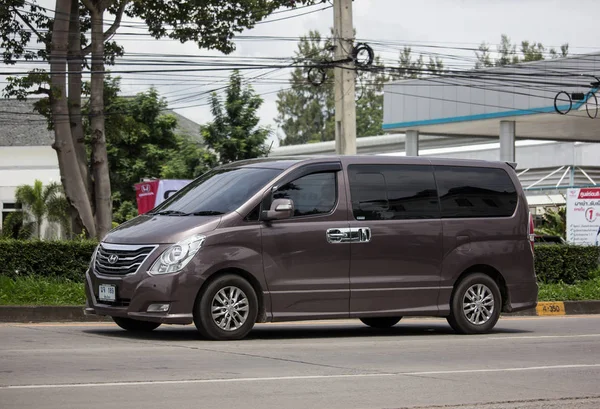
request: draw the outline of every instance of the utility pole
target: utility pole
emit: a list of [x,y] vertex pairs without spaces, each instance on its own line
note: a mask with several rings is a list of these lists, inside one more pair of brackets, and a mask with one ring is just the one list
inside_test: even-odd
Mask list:
[[[343,63],[339,63],[343,68],[334,67],[335,109],[335,129],[336,153],[344,155],[356,155],[356,121],[355,88],[356,71],[354,69],[354,61]],[[352,54],[354,33],[352,14],[352,0],[334,0],[334,33],[335,61],[346,60]]]

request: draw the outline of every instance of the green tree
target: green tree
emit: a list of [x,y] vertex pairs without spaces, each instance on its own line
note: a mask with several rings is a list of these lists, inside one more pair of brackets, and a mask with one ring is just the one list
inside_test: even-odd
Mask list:
[[235,70],[230,77],[224,100],[222,100],[213,92],[211,99],[211,111],[214,118],[212,122],[201,127],[201,134],[207,146],[216,152],[219,163],[223,164],[239,160],[248,159],[264,156],[269,152],[265,142],[272,131],[267,127],[259,126],[259,119],[257,112],[264,101],[250,86],[242,84],[243,79],[239,71]]
[[439,75],[445,72],[443,61],[438,57],[429,56],[428,60],[425,64],[423,54],[421,54],[415,58],[411,47],[404,47],[400,53],[398,61],[398,65],[393,71],[392,77],[395,79],[414,79],[423,77],[425,75]]
[[68,212],[68,203],[64,197],[61,185],[57,183],[52,183],[48,185],[44,186],[41,181],[35,180],[33,186],[29,185],[21,185],[17,187],[15,194],[17,204],[21,206],[23,210],[23,224],[31,223],[34,226],[36,238],[42,239],[41,229],[43,220],[46,218],[49,222],[59,223],[62,227],[67,229],[66,233],[70,234]]
[[[133,97],[120,97],[120,79],[108,78],[105,84],[104,98],[106,103],[106,127],[107,153],[110,166],[110,175],[112,188],[113,216],[114,221],[121,223],[137,215],[134,185],[144,178],[168,178],[191,179],[204,172],[215,163],[215,157],[198,143],[177,133],[177,120],[175,116],[164,112],[167,107],[166,101],[153,89],[139,93]],[[85,120],[84,125],[87,134],[90,128],[89,122]],[[84,113],[90,112],[88,106],[84,105]]]
[[[110,40],[120,27],[123,15],[143,20],[154,38],[171,38],[181,42],[194,41],[200,48],[215,49],[228,54],[234,50],[233,35],[251,27],[280,7],[294,7],[298,4],[310,4],[313,0],[243,0],[235,1],[213,0],[179,1],[151,0],[55,0],[54,10],[40,7],[35,0],[4,0],[0,9],[0,46],[5,64],[16,64],[20,59],[49,61],[51,70],[34,70],[29,77],[11,77],[5,95],[23,98],[31,94],[44,94],[48,96],[40,106],[39,112],[46,114],[55,133],[54,149],[56,150],[64,189],[78,224],[93,236],[102,238],[111,227],[111,189],[105,129],[104,78],[105,64],[110,64],[123,53],[122,48]],[[85,152],[81,105],[82,71],[86,64],[84,59],[91,54],[91,159]],[[112,16],[112,22],[104,32],[104,17],[107,13]],[[32,51],[40,42],[42,47],[41,51]]]
[[[500,43],[497,47],[496,52],[499,58],[493,59],[492,57],[489,44],[481,43],[478,49],[475,53],[477,60],[474,68],[480,68],[498,66],[503,66],[525,62],[544,60],[545,58],[546,49],[542,43],[531,42],[526,40],[522,41],[520,45],[519,52],[517,52],[517,44],[513,44],[510,39],[506,34],[502,34]],[[551,48],[548,52],[551,58],[567,57],[569,47],[567,43],[560,46],[560,53],[555,48]]]
[[[324,68],[326,79],[322,85],[314,85],[308,79],[310,67],[323,65],[334,60],[333,43],[331,37],[324,37],[317,31],[311,31],[306,35],[300,38],[295,55],[295,63],[301,65],[292,71],[290,81],[291,87],[277,93],[277,106],[278,114],[275,120],[285,136],[280,141],[282,145],[292,145],[335,140],[335,109],[334,72],[333,68]],[[383,85],[390,79],[380,70],[359,70],[357,76],[356,101],[357,137],[372,136],[380,134],[383,118]],[[376,56],[373,67],[381,66],[380,58]]]

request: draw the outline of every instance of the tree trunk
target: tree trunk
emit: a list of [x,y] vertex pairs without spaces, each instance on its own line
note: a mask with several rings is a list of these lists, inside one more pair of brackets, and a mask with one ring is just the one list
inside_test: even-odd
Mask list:
[[[70,17],[68,48],[68,94],[71,134],[79,168],[80,173],[93,211],[93,203],[91,199],[91,189],[92,181],[87,161],[81,104],[82,92],[82,75],[83,59],[81,47],[81,32],[78,1],[72,1]],[[76,209],[70,206],[71,230],[80,235],[83,225]]]
[[104,112],[104,64],[103,60],[104,54],[103,10],[102,6],[97,6],[90,9],[92,25],[92,54],[91,95],[91,107],[90,111],[91,117],[92,155],[92,170],[94,181],[95,214],[97,230],[96,235],[101,240],[112,227],[112,208],[111,191],[105,133]]
[[[77,211],[88,234],[92,236],[96,236],[96,229],[90,203],[78,165],[73,143],[69,118],[69,110],[67,100],[66,73],[69,27],[69,19],[63,18],[55,18],[51,43],[50,67],[51,75],[51,94],[50,98],[52,115],[55,133],[55,140],[53,147],[57,153],[61,179],[65,192],[68,201]],[[69,14],[71,9],[71,0],[56,0],[55,12],[57,16],[64,16]]]

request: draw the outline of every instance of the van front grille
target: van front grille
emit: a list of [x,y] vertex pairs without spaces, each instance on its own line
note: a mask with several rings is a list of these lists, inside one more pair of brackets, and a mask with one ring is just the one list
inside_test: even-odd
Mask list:
[[95,259],[95,271],[100,274],[104,275],[121,276],[132,274],[137,272],[139,268],[156,247],[152,245],[119,245],[102,243],[98,248]]

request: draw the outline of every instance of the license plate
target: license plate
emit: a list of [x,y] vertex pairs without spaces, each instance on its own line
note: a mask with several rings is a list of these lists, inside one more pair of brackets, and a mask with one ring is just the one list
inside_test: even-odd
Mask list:
[[101,284],[99,287],[99,300],[104,301],[115,301],[116,299],[116,286],[114,285]]

